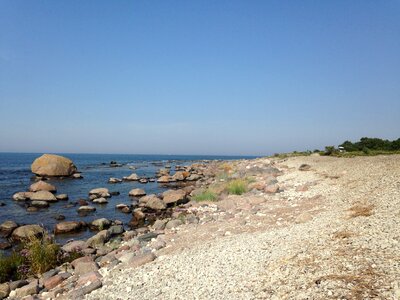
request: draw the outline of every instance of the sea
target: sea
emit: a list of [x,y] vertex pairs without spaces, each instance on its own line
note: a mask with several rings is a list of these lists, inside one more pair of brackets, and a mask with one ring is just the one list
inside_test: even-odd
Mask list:
[[[33,161],[43,153],[0,153],[0,203],[4,204],[0,208],[0,224],[7,220],[13,220],[20,225],[29,224],[41,224],[51,233],[56,223],[60,222],[55,219],[56,214],[65,216],[65,221],[82,221],[89,222],[102,217],[112,220],[120,220],[126,225],[131,218],[131,214],[124,214],[114,207],[120,203],[131,205],[133,200],[127,195],[132,188],[143,188],[147,194],[158,194],[169,188],[154,182],[144,184],[134,181],[129,181],[116,184],[109,184],[108,179],[112,177],[120,178],[135,173],[142,177],[155,177],[156,172],[167,165],[171,166],[171,174],[173,174],[175,165],[188,165],[198,161],[211,160],[229,160],[255,158],[248,156],[204,156],[182,155],[140,155],[118,154],[70,154],[56,153],[72,160],[82,174],[83,179],[61,179],[53,178],[46,181],[56,186],[58,194],[68,194],[70,200],[51,203],[49,208],[39,210],[35,212],[27,212],[28,203],[12,200],[13,193],[29,190],[29,186],[35,182],[35,177],[31,172],[30,167]],[[107,187],[111,192],[118,191],[119,195],[110,197],[108,204],[99,205],[88,203],[96,207],[96,211],[85,216],[80,216],[77,211],[78,206],[70,207],[80,199],[88,199],[88,193],[92,188]],[[57,242],[63,243],[70,239],[86,239],[95,233],[89,230],[83,232],[56,236]],[[115,167],[109,166],[112,160],[123,166]]]

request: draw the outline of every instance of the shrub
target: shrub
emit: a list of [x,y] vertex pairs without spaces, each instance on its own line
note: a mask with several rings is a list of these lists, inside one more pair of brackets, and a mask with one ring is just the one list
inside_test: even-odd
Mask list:
[[16,252],[12,252],[10,256],[4,256],[0,253],[0,283],[11,280],[16,280],[21,279],[20,273],[21,266],[24,266],[25,259],[23,256]]
[[228,183],[226,188],[229,194],[240,195],[241,195],[247,191],[247,185],[248,185],[247,181],[246,181],[242,179],[236,179],[234,180],[233,180]]
[[59,258],[60,246],[54,243],[53,239],[46,235],[42,238],[37,238],[35,237],[29,240],[25,245],[25,249],[28,253],[27,258],[29,263],[31,274],[40,274],[45,272],[57,266],[59,262]]
[[217,199],[217,195],[213,192],[209,190],[205,190],[205,191],[197,195],[193,196],[193,198],[194,200],[199,202],[204,201],[215,201]]

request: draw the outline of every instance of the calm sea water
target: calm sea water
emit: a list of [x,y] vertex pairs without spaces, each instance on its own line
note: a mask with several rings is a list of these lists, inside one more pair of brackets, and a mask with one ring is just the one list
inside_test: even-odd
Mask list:
[[[33,212],[26,212],[26,203],[12,200],[12,194],[21,191],[28,191],[30,185],[34,182],[30,167],[33,160],[41,155],[36,153],[0,153],[0,201],[7,205],[0,207],[0,224],[6,220],[13,220],[20,224],[41,224],[51,232],[57,222],[53,217],[59,213],[66,217],[65,221],[82,220],[88,222],[103,217],[113,220],[119,219],[125,223],[129,222],[131,215],[122,213],[114,208],[117,203],[124,203],[130,205],[132,201],[127,194],[132,188],[143,188],[148,194],[163,192],[166,188],[154,183],[143,184],[136,182],[125,182],[118,184],[108,184],[108,178],[113,177],[121,178],[135,172],[140,176],[154,177],[157,170],[167,164],[172,166],[171,173],[176,165],[185,165],[201,160],[239,159],[248,157],[204,156],[148,155],[123,155],[101,154],[59,154],[71,158],[85,179],[51,179],[47,181],[57,187],[57,194],[66,193],[69,197],[69,201],[61,201],[51,204],[49,208]],[[97,210],[85,217],[79,216],[75,207],[66,207],[69,202],[75,202],[79,199],[87,199],[89,190],[100,187],[105,187],[112,191],[118,191],[121,195],[109,197],[109,203],[104,205],[93,204]],[[88,230],[79,234],[58,236],[58,241],[62,242],[71,238],[86,238],[94,234]],[[125,165],[115,168],[108,165],[111,160]],[[130,166],[136,166],[136,170],[129,169]]]

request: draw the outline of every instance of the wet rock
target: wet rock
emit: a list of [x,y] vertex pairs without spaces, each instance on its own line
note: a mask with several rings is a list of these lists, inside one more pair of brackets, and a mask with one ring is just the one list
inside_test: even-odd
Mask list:
[[102,230],[95,235],[90,238],[86,241],[86,246],[89,247],[96,248],[100,246],[104,245],[104,243],[108,241],[110,237],[110,235],[108,231],[106,230]]
[[71,176],[75,179],[83,179],[83,175],[82,177],[81,173],[76,173]]
[[170,176],[166,175],[163,175],[165,176],[160,176],[162,177],[158,178],[157,182],[160,183],[169,183],[171,179],[170,180]]
[[83,199],[79,199],[78,201],[78,205],[83,206],[87,206],[88,204],[88,202],[87,201]]
[[157,238],[159,234],[156,232],[149,232],[137,237],[137,239],[141,242],[148,242],[152,240],[153,238]]
[[60,221],[65,220],[65,216],[60,214],[57,214],[53,216],[54,219]]
[[146,192],[142,189],[133,189],[129,191],[129,196],[134,197],[141,197],[146,195]]
[[36,200],[41,201],[56,202],[58,201],[56,197],[51,192],[45,191],[36,191],[38,192],[34,192],[30,197],[31,200],[34,201]]
[[6,204],[6,203],[1,201],[0,203],[0,207],[7,205]]
[[12,200],[18,201],[22,201],[29,200],[30,198],[33,194],[33,192],[18,192],[14,194],[12,198],[14,199]]
[[42,191],[55,192],[57,191],[56,187],[44,181],[41,180],[31,185],[29,189],[32,192]]
[[86,225],[84,222],[80,221],[64,221],[66,222],[62,222],[55,225],[54,232],[56,234],[60,234],[74,232],[78,232],[84,229]]
[[140,178],[137,174],[133,173],[131,175],[124,177],[123,176],[123,180],[130,181],[138,181]]
[[118,191],[110,191],[110,195],[112,196],[116,196],[120,195],[120,192]]
[[27,209],[27,212],[37,212],[38,210],[38,208],[37,207],[29,206],[31,207],[27,207],[26,211]]
[[31,202],[31,206],[39,208],[45,208],[49,207],[49,203],[46,201],[40,201],[36,200]]
[[108,202],[108,200],[106,198],[102,197],[101,198],[97,198],[93,200],[93,203],[100,204],[107,204]]
[[165,227],[168,221],[169,220],[164,219],[162,220],[156,220],[154,224],[153,225],[153,229],[156,230],[163,230]]
[[31,170],[34,174],[45,177],[52,176],[70,176],[78,171],[76,167],[71,160],[65,157],[57,155],[49,154],[45,154],[40,157],[34,160],[31,166]]
[[107,231],[108,231],[108,235],[111,237],[122,234],[124,232],[124,228],[123,225],[114,225],[110,227]]
[[68,243],[62,246],[62,250],[66,251],[67,252],[71,252],[80,251],[86,248],[86,241],[81,240],[77,240]]
[[108,183],[114,184],[117,183],[121,183],[122,181],[122,179],[111,177],[113,178],[109,178]]
[[311,166],[307,164],[302,164],[301,166],[300,164],[299,170],[302,171],[307,171],[311,169]]
[[92,212],[96,210],[96,208],[92,206],[82,206],[78,208],[78,212]]
[[56,195],[56,199],[61,201],[65,201],[69,199],[68,195],[66,194],[58,194],[60,195]]
[[0,236],[7,237],[13,232],[13,230],[17,228],[18,226],[19,225],[15,222],[11,220],[8,220],[4,222],[0,225]]
[[43,235],[44,230],[41,226],[37,225],[25,225],[15,229],[12,233],[12,238],[15,240],[26,240],[35,237],[39,237]]
[[161,210],[166,208],[166,204],[159,198],[156,195],[152,194],[147,196],[142,197],[139,201],[139,204],[145,207],[147,207],[154,210]]
[[169,190],[162,193],[164,203],[168,205],[169,204],[178,204],[184,202],[186,199],[186,192],[183,190]]
[[102,230],[107,228],[111,225],[111,221],[105,218],[100,218],[91,222],[90,227],[91,229],[98,230]]
[[148,183],[148,179],[146,178],[141,178],[139,181],[139,183],[145,184]]
[[92,189],[89,193],[89,195],[94,195],[98,197],[98,198],[103,197],[103,198],[107,198],[111,196],[108,189],[106,188],[95,188],[97,189]]

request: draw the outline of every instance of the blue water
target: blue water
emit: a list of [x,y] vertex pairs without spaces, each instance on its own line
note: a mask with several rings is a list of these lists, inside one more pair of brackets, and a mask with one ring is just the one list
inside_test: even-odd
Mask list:
[[[127,193],[134,188],[143,188],[147,194],[163,192],[167,188],[156,183],[142,184],[138,182],[125,182],[118,184],[109,184],[107,180],[111,177],[121,178],[136,172],[139,176],[153,177],[158,170],[167,164],[172,166],[171,173],[174,173],[174,165],[186,165],[201,160],[223,160],[246,158],[250,157],[202,156],[156,155],[70,154],[59,154],[69,158],[73,161],[85,179],[51,179],[46,181],[56,186],[58,194],[67,193],[70,200],[50,204],[49,208],[33,212],[26,212],[27,203],[14,201],[11,196],[17,192],[29,190],[29,186],[34,182],[30,167],[35,158],[41,155],[37,153],[0,153],[0,201],[7,205],[0,207],[0,224],[6,220],[13,220],[19,224],[41,224],[51,232],[58,221],[54,219],[54,215],[61,214],[66,217],[65,221],[81,220],[88,222],[103,217],[113,220],[120,220],[126,224],[131,218],[131,214],[125,214],[115,209],[115,205],[119,203],[132,204],[132,200]],[[67,204],[75,202],[79,199],[87,199],[89,190],[99,187],[105,187],[112,191],[119,191],[120,195],[111,197],[108,204],[102,205],[90,204],[96,207],[97,211],[84,217],[78,215],[76,207],[67,207]],[[57,241],[62,242],[71,238],[86,238],[94,234],[88,230],[78,234],[58,236]],[[109,161],[115,161],[124,165],[121,167],[109,167]],[[128,167],[133,165],[138,169],[132,170]]]

